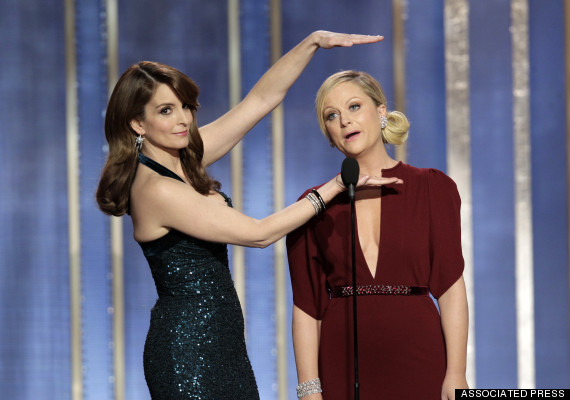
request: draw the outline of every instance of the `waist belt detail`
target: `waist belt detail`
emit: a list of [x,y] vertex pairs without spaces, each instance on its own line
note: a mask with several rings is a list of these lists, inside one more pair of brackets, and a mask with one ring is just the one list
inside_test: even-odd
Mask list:
[[[428,295],[430,290],[426,287],[421,287],[401,285],[357,285],[356,290],[357,295],[402,295],[406,296],[415,295]],[[330,298],[341,297],[347,297],[353,295],[353,286],[340,286],[329,289]]]

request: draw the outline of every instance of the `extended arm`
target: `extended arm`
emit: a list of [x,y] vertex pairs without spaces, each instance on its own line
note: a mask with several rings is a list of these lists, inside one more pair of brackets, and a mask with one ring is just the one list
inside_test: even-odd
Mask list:
[[[140,241],[152,240],[165,234],[172,228],[196,238],[214,242],[234,244],[251,247],[265,247],[273,243],[309,220],[315,213],[315,208],[309,200],[302,199],[280,211],[261,219],[251,218],[228,206],[224,203],[198,193],[190,185],[168,178],[156,176],[148,178],[144,185],[144,192],[138,193],[137,181],[133,186],[131,200],[131,214],[135,228],[136,239]],[[339,174],[317,190],[326,204],[337,195],[345,190]],[[372,185],[379,186],[392,183],[402,183],[398,178],[371,178],[363,175],[357,185]]]
[[446,344],[447,362],[447,368],[445,377],[442,388],[442,399],[451,400],[455,400],[454,389],[469,388],[465,377],[466,371],[466,361],[468,326],[468,309],[464,279],[461,276],[438,300],[441,316],[442,326]]
[[213,122],[200,128],[200,132],[204,143],[204,152],[203,165],[208,166],[223,156],[229,151],[264,117],[280,104],[289,89],[299,76],[316,52],[318,48],[349,47],[356,44],[373,43],[380,41],[384,37],[376,36],[342,34],[323,31],[315,31],[281,58],[265,73],[242,101],[228,112]]
[[[298,379],[299,383],[309,381],[319,377],[318,362],[318,356],[320,337],[320,326],[321,322],[313,318],[294,305],[293,309],[292,330],[294,350]],[[301,398],[304,400],[322,400],[322,394],[314,394]]]

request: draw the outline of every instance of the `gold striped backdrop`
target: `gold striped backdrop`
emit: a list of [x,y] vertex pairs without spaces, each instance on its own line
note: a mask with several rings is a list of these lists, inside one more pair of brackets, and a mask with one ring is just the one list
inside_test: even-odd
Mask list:
[[[111,264],[112,276],[113,351],[113,372],[115,400],[125,400],[126,376],[125,367],[125,326],[124,303],[124,276],[123,217],[110,217]],[[118,35],[119,27],[118,0],[106,0],[107,54],[108,95],[110,95],[115,84],[119,77]]]
[[530,102],[529,69],[528,6],[528,0],[511,0],[511,31],[513,55],[512,59],[513,81],[513,117],[514,131],[515,215],[515,260],[517,327],[518,383],[520,388],[535,388],[535,368],[534,303],[532,201],[530,145]]
[[469,334],[467,355],[467,378],[470,386],[475,386],[476,379],[475,372],[475,333],[474,324],[475,318],[473,280],[473,236],[472,213],[471,168],[470,135],[469,78],[469,12],[467,0],[446,0],[444,6],[446,108],[447,138],[447,161],[448,173],[456,181],[462,200],[461,214],[462,234],[462,244],[465,263],[464,275],[469,306]]
[[[405,114],[406,112],[406,63],[405,32],[406,8],[407,0],[393,0],[392,4],[393,10],[393,38],[394,42],[393,51],[394,96],[395,109]],[[407,163],[407,145],[405,143],[396,147],[396,159]]]
[[66,62],[66,149],[67,153],[68,209],[69,261],[71,332],[71,387],[73,400],[81,400],[83,396],[82,334],[81,289],[81,255],[79,181],[79,137],[77,79],[77,60],[75,46],[75,5],[73,0],[65,0],[65,40]]
[[[511,30],[513,49],[513,112],[515,169],[516,275],[516,301],[517,307],[518,373],[519,387],[530,388],[535,386],[532,239],[532,214],[530,160],[528,0],[511,0]],[[466,263],[465,276],[470,306],[470,322],[468,352],[468,381],[472,387],[476,387],[475,360],[473,265],[473,240],[470,148],[469,63],[469,5],[467,0],[444,0],[447,149],[448,173],[457,182],[462,198],[462,227],[463,249]],[[81,279],[79,195],[79,165],[76,79],[75,29],[75,9],[73,0],[64,0],[66,31],[66,119],[69,219],[69,249],[71,309],[71,350],[72,400],[83,399],[82,349],[81,342]],[[111,245],[113,280],[113,335],[115,400],[125,400],[125,369],[123,255],[123,218],[111,218]],[[289,397],[287,385],[289,370],[287,348],[289,337],[288,326],[286,270],[284,241],[279,241],[274,248],[275,280],[276,341],[277,346],[278,398],[284,400]],[[394,30],[394,80],[396,108],[405,112],[406,99],[405,26],[406,0],[393,0]],[[228,17],[230,105],[240,102],[241,90],[239,0],[228,0]],[[284,120],[283,109],[279,106],[272,115],[274,210],[284,208],[284,177],[283,132]],[[118,78],[118,0],[106,0],[109,91]],[[567,154],[570,154],[570,51],[570,0],[565,0],[565,32],[567,144]],[[271,0],[271,61],[277,60],[282,55],[281,0]],[[243,250],[237,246],[233,250],[234,280],[246,316],[245,291],[245,266]],[[241,147],[237,146],[232,152],[232,196],[238,205],[242,203],[242,162]],[[396,156],[400,159],[406,161],[406,149],[402,148]],[[566,174],[570,179],[570,157]]]
[[[240,55],[241,51],[239,9],[239,0],[228,0],[228,48],[229,92],[229,101],[230,107],[237,105],[241,100],[241,59]],[[242,179],[243,153],[242,144],[238,143],[233,149],[231,153],[231,169],[232,195],[234,207],[239,211],[243,211],[243,184]],[[244,316],[246,315],[245,274],[245,252],[243,247],[237,246],[233,246],[232,253],[233,277],[237,293],[240,300]]]
[[[288,400],[288,364],[287,345],[289,338],[287,327],[287,286],[286,282],[287,266],[285,260],[285,240],[281,239],[273,245],[274,256],[276,336],[275,340],[277,352],[276,366],[278,385],[278,400]],[[284,208],[285,188],[284,135],[284,117],[283,106],[279,105],[272,113],[271,120],[273,167],[273,202],[274,212]],[[270,0],[271,61],[274,64],[282,55],[282,29],[281,0]]]

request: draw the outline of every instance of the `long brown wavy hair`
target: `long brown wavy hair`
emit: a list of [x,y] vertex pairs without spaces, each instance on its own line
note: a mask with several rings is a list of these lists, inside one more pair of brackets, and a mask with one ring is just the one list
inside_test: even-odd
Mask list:
[[101,210],[107,214],[117,216],[130,213],[129,204],[130,191],[138,163],[138,155],[135,144],[137,135],[129,123],[134,119],[144,120],[144,108],[154,94],[159,84],[167,84],[183,104],[189,105],[193,116],[193,121],[189,130],[189,143],[187,147],[179,150],[182,166],[193,187],[201,194],[208,194],[211,190],[220,188],[220,183],[209,176],[202,164],[204,150],[203,142],[199,133],[195,114],[198,107],[199,88],[189,77],[172,67],[156,62],[143,61],[133,65],[126,70],[117,83],[111,95],[107,108],[105,120],[105,134],[109,147],[109,151],[96,194],[96,200]]

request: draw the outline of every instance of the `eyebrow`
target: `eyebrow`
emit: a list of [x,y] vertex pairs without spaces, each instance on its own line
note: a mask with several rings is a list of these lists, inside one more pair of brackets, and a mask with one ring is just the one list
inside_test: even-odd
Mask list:
[[[349,99],[345,104],[348,104],[355,100],[362,101],[362,98],[361,98],[357,96]],[[334,109],[336,110],[337,108],[333,106],[327,106],[323,108],[323,112],[329,109]]]
[[323,117],[325,117],[328,113],[333,112],[339,111],[334,107],[330,106],[323,109],[322,112]]
[[155,105],[155,109],[157,109],[167,106],[174,106],[174,103],[162,103],[160,104],[156,106]]

